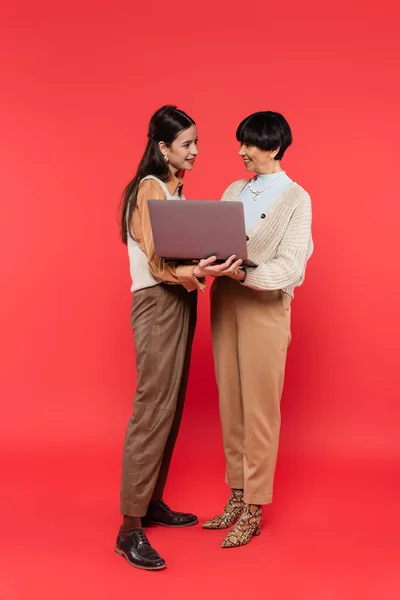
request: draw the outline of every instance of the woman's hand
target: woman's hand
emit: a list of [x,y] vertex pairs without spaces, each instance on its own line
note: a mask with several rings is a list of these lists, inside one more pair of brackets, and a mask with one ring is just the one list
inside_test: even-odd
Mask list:
[[216,260],[216,256],[212,256],[206,259],[202,259],[199,263],[195,268],[193,273],[195,277],[199,278],[207,276],[217,277],[226,276],[230,276],[238,270],[242,262],[241,259],[235,261],[236,256],[232,254],[224,263],[215,265],[211,264]]
[[237,268],[236,270],[230,273],[227,273],[227,277],[228,276],[233,279],[240,281],[244,281],[246,276],[246,273],[244,269],[242,268]]

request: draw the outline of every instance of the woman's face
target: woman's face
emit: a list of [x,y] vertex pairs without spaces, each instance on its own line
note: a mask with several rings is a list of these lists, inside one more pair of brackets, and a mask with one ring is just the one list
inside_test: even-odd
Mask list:
[[161,151],[168,156],[170,169],[176,172],[180,170],[190,170],[194,167],[195,160],[198,154],[198,146],[197,148],[198,138],[197,129],[195,125],[193,125],[187,129],[182,131],[176,138],[169,147],[165,146]]
[[272,173],[279,170],[279,161],[274,160],[274,157],[279,153],[279,148],[272,151],[268,151],[262,150],[256,146],[254,146],[242,143],[240,147],[239,154],[243,159],[245,167],[249,171],[262,174],[263,173]]

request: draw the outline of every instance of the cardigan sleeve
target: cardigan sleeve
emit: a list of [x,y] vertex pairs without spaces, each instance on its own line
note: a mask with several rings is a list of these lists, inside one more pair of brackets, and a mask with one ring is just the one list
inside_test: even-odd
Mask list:
[[285,288],[304,279],[306,264],[313,251],[313,244],[311,230],[312,213],[310,197],[308,195],[294,210],[285,232],[274,257],[266,263],[260,263],[256,268],[246,268],[246,276],[242,284],[248,287],[258,290],[275,290]]
[[229,185],[224,192],[221,198],[221,201],[238,201],[240,193],[243,189],[248,181],[249,180],[243,179],[242,180],[238,180]]

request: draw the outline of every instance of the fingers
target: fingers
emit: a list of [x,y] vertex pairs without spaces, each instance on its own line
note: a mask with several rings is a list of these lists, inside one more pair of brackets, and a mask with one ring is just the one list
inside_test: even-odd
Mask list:
[[[218,265],[212,265],[209,267],[211,270],[212,274],[217,275],[218,275],[226,271],[231,267],[232,263],[232,262],[236,257],[236,255],[231,255],[225,262]],[[240,265],[242,261],[240,260],[241,261],[237,261]],[[215,256],[213,260],[216,260]]]
[[216,259],[216,256],[212,256],[206,259],[201,259],[198,265],[203,271],[205,275],[208,275],[216,277],[232,274],[239,269],[243,261],[240,259],[235,260],[236,255],[231,255],[224,263],[217,265],[213,265]]
[[216,258],[216,256],[211,256],[205,259],[201,259],[199,265],[202,267],[206,267],[215,262]]
[[[220,268],[221,271],[226,270],[231,266],[232,262],[236,257],[236,255],[231,255],[225,262],[220,265],[219,264]],[[242,262],[241,260],[240,262]]]
[[220,275],[230,274],[236,272],[234,271],[238,271],[243,261],[240,259],[233,263],[227,268],[220,272]]
[[229,272],[234,272],[239,268],[243,261],[240,259],[236,261],[226,270]]

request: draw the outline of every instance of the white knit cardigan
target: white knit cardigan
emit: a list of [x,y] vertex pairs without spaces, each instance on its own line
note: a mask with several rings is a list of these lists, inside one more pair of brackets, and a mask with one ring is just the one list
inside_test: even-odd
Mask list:
[[[287,187],[279,198],[263,213],[258,220],[247,233],[248,258],[256,263],[257,268],[246,268],[246,277],[242,284],[257,290],[275,290],[280,289],[294,297],[294,288],[300,285],[304,279],[307,262],[313,251],[313,244],[311,230],[312,213],[310,196],[303,188],[296,183],[292,183]],[[229,186],[222,197],[222,201],[239,201],[240,193],[249,180],[237,180]]]

